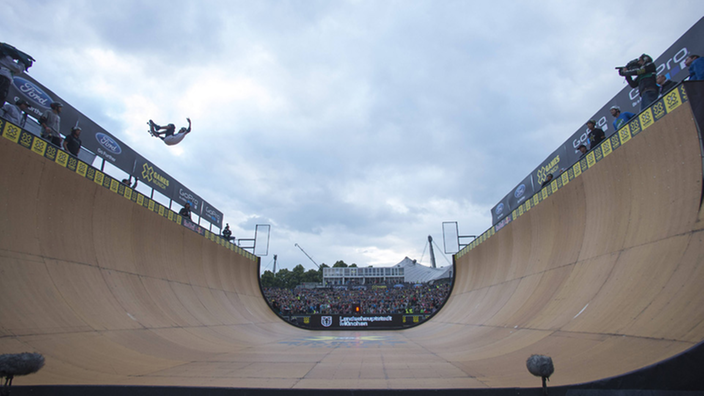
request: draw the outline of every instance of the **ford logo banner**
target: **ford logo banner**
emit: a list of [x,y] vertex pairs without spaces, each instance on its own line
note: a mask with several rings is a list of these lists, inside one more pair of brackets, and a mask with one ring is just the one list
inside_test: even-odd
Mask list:
[[52,98],[36,85],[28,80],[20,77],[14,77],[13,82],[16,88],[26,96],[32,107],[48,109],[53,101]]
[[103,133],[97,133],[95,136],[99,144],[107,150],[114,154],[118,155],[121,154],[122,150],[118,143],[114,139],[107,135]]

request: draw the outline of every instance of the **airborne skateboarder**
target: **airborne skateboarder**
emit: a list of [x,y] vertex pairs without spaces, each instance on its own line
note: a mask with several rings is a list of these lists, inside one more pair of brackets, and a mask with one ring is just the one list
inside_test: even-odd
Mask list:
[[[175,128],[175,124],[169,124],[163,127],[156,124],[151,120],[149,120],[148,124],[150,128],[149,132],[152,136],[157,137],[163,140],[165,144],[170,146],[175,145],[181,142],[186,135],[191,131],[191,122],[190,118],[187,118],[188,124],[189,124],[188,128],[182,127],[178,133],[174,134]],[[165,135],[162,138],[161,134]]]

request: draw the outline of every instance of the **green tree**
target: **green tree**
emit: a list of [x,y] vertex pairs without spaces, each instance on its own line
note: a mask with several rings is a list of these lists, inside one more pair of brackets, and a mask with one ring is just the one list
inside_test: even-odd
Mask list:
[[344,262],[345,261],[340,260],[333,265],[333,268],[345,268],[349,266]]
[[321,272],[317,270],[311,269],[304,274],[304,282],[314,282],[318,283],[322,282],[322,274]]
[[302,264],[298,264],[293,270],[292,272],[292,276],[291,276],[289,288],[293,288],[299,285],[304,281],[305,269]]
[[261,286],[265,288],[272,287],[276,287],[276,280],[275,276],[272,271],[267,270],[262,275],[260,280],[261,284]]
[[280,270],[279,270],[277,274],[276,275],[276,287],[283,288],[291,288],[290,284],[292,283],[291,280],[293,276],[292,272],[285,268]]

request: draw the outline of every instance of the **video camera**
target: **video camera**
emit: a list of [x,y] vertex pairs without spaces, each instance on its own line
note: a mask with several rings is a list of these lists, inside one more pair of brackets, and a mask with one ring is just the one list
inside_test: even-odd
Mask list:
[[619,70],[619,75],[623,76],[625,75],[622,70],[626,68],[626,71],[631,71],[639,68],[640,67],[638,58],[637,58],[630,61],[626,64],[626,66],[619,67],[615,67],[615,69]]

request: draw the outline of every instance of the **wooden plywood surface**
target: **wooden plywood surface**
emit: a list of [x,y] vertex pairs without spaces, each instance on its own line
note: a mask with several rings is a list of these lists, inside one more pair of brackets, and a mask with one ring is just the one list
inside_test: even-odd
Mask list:
[[703,168],[691,109],[681,106],[457,261],[456,284],[445,308],[429,322],[410,330],[374,332],[314,332],[296,328],[279,320],[265,304],[257,285],[257,263],[222,247],[26,149],[0,137],[0,208],[3,220],[0,229],[0,353],[39,352],[46,356],[46,366],[38,374],[15,379],[15,384],[99,384],[285,388],[360,389],[534,387],[541,383],[525,370],[525,359],[533,353],[552,355],[556,368],[551,385],[575,384],[623,374],[671,357],[704,340],[704,268],[704,236],[699,220]]

